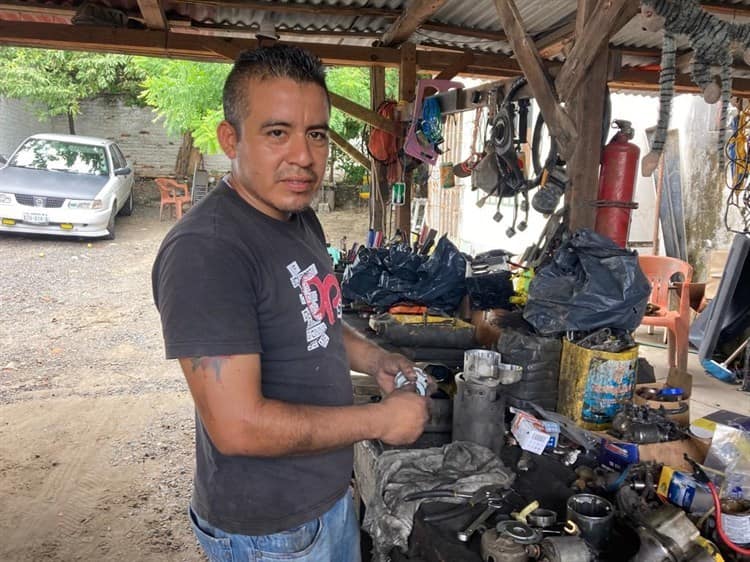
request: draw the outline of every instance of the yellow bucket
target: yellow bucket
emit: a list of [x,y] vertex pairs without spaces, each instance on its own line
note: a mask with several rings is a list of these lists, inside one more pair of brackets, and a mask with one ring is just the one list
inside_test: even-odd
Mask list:
[[614,416],[621,408],[623,404],[632,400],[634,393],[638,346],[616,353],[587,349],[564,339],[561,359],[557,411],[573,420],[585,429],[598,430],[608,429]]

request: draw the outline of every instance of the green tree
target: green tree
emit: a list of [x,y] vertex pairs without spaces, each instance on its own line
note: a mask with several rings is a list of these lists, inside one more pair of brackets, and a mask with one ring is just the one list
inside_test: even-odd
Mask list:
[[67,115],[70,133],[75,134],[75,116],[79,114],[81,101],[106,93],[125,94],[133,103],[137,102],[138,84],[145,76],[130,63],[131,57],[121,55],[99,54],[54,50],[2,47],[0,51],[0,95],[10,98],[25,99],[34,102],[39,120],[60,115]]
[[[371,104],[370,87],[370,72],[368,67],[330,67],[327,71],[326,80],[329,90],[338,94],[365,107],[369,108]],[[360,121],[351,117],[333,107],[331,118],[331,127],[344,138],[361,151],[366,154],[366,146],[367,126]],[[345,172],[345,181],[355,184],[360,184],[367,170],[362,166],[353,160],[336,146],[332,145],[330,163],[331,174],[337,165]],[[396,69],[386,69],[386,97],[394,99],[396,95],[398,78]]]
[[134,64],[147,76],[141,83],[142,90],[141,97],[145,103],[153,108],[169,133],[176,136],[181,135],[183,140],[175,169],[178,175],[188,175],[200,153],[208,154],[218,153],[220,149],[216,135],[216,128],[223,118],[222,101],[222,92],[225,79],[231,69],[231,65],[219,63],[204,63],[174,60],[137,57]]

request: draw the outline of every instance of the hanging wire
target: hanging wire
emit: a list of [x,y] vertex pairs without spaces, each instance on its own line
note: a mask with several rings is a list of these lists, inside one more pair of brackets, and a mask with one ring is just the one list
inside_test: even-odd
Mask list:
[[[750,125],[750,107],[744,107],[732,121],[732,133],[725,146],[725,153],[727,161],[725,174],[727,187],[729,191],[726,202],[724,216],[724,223],[728,231],[741,234],[750,234],[750,189],[748,189],[750,182],[750,150],[748,150],[748,132]],[[730,225],[730,210],[734,211],[731,215],[740,219],[742,230],[734,228]]]

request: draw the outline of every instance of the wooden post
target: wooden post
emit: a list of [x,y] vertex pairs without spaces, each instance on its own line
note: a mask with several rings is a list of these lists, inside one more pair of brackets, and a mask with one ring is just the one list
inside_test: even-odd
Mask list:
[[564,158],[569,159],[573,153],[577,137],[577,132],[574,122],[568,114],[560,105],[553,89],[551,80],[533,41],[524,28],[520,14],[513,0],[495,0],[496,9],[500,20],[520,66],[524,73],[546,123],[549,129],[556,138],[560,153]]
[[[582,80],[581,86],[576,89],[571,102],[578,138],[572,158],[568,162],[567,168],[571,184],[565,195],[569,211],[569,226],[572,231],[582,228],[594,228],[596,210],[591,203],[597,199],[598,189],[599,167],[601,155],[602,123],[606,99],[607,71],[609,56],[608,41],[605,41]],[[580,38],[597,0],[578,0],[578,15],[576,23],[576,37]]]
[[[399,75],[399,101],[414,102],[416,91],[416,44],[408,42],[401,45],[400,49],[401,55],[401,59]],[[405,179],[405,198],[404,205],[397,207],[396,218],[396,225],[401,231],[404,236],[406,241],[411,245],[411,218],[412,182],[410,177],[406,174]],[[418,110],[414,108],[415,115]]]
[[[370,215],[369,227],[374,229],[384,231],[386,227],[385,214],[387,203],[390,198],[386,166],[370,158],[370,197],[369,201]],[[381,66],[373,66],[370,70],[371,107],[374,112],[385,99],[385,68]]]

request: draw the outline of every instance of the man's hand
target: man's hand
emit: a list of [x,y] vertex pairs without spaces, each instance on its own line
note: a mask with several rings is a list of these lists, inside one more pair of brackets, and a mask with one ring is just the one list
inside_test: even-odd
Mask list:
[[402,371],[409,380],[416,380],[416,373],[414,370],[414,363],[401,354],[383,352],[376,362],[375,369],[373,375],[381,389],[387,394],[393,392],[395,387],[394,382],[395,375]]
[[379,439],[385,443],[392,445],[406,445],[415,442],[423,432],[425,424],[429,418],[428,407],[428,398],[419,395],[412,389],[406,388],[393,391],[377,405],[381,410],[381,429]]

